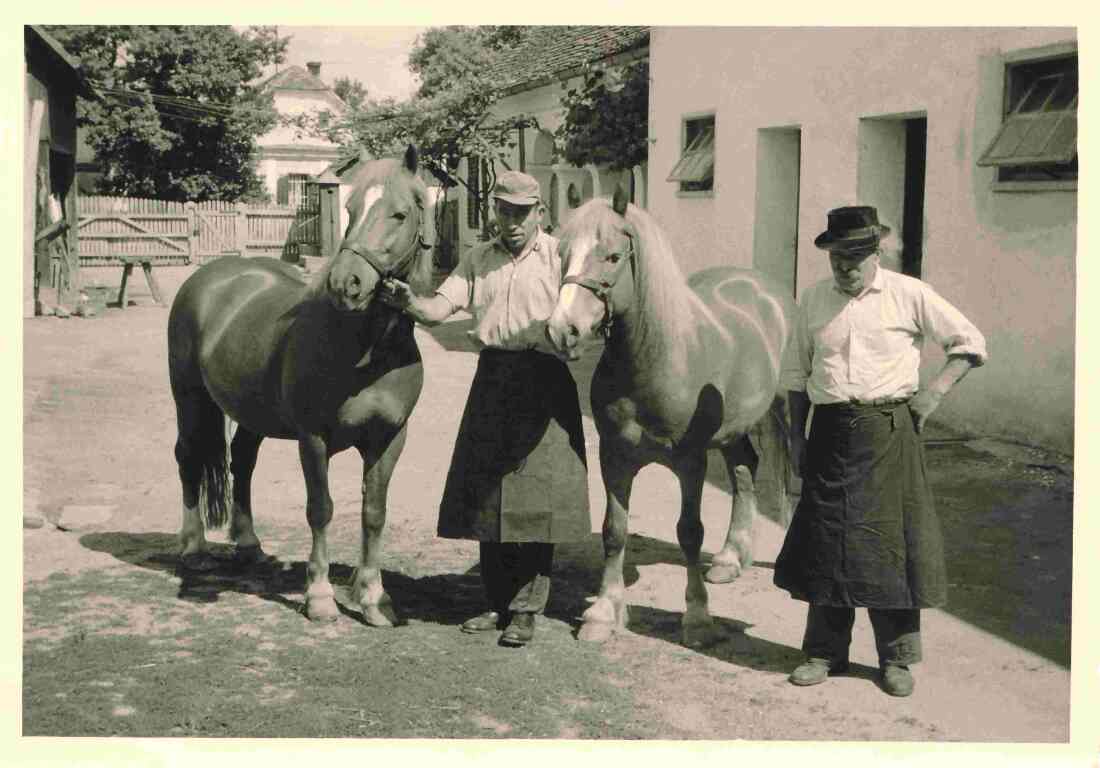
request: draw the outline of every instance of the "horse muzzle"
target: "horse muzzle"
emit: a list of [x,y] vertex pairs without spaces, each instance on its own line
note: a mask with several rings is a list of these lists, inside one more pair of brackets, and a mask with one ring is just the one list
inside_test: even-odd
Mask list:
[[576,359],[580,357],[582,348],[585,341],[593,336],[592,330],[586,332],[569,318],[567,313],[559,305],[548,320],[546,328],[546,335],[555,350],[571,359]]
[[580,290],[582,286],[571,283],[561,286],[557,305],[548,322],[547,331],[549,337],[561,352],[570,352],[590,339],[601,334],[607,322],[608,316],[606,302],[589,289]]
[[337,308],[348,311],[362,311],[367,307],[381,279],[379,272],[368,263],[349,252],[340,252],[330,271],[328,282],[328,288],[330,299]]

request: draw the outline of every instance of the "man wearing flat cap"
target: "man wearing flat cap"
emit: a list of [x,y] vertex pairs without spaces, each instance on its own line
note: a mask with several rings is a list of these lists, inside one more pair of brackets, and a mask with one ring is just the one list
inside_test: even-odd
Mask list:
[[[847,206],[828,212],[828,228],[815,239],[815,246],[828,252],[833,277],[810,287],[800,299],[797,322],[782,373],[782,384],[789,392],[792,423],[792,455],[803,479],[802,495],[775,566],[774,583],[810,605],[802,647],[807,659],[789,677],[795,685],[813,685],[847,669],[855,607],[866,607],[874,631],[882,690],[894,696],[909,696],[914,685],[909,666],[921,660],[920,609],[946,603],[946,581],[942,537],[929,486],[919,434],[948,391],[972,368],[987,361],[985,339],[975,326],[925,282],[883,268],[879,261],[880,240],[889,233],[872,206]],[[948,358],[942,370],[922,386],[918,385],[921,347],[926,338],[942,346]],[[804,433],[811,403],[815,408],[808,443]]]
[[562,275],[557,240],[539,229],[542,207],[537,180],[523,172],[505,171],[498,176],[491,195],[500,235],[469,250],[433,296],[415,296],[406,284],[388,280],[380,297],[421,323],[434,326],[461,308],[469,311],[475,320],[470,335],[479,352],[478,364],[459,429],[439,513],[438,532],[441,537],[474,539],[480,541],[480,569],[488,610],[466,621],[461,629],[472,634],[502,630],[501,644],[522,647],[534,638],[536,619],[548,602],[554,543],[581,540],[590,535],[586,458],[576,382],[546,335],[546,323],[556,304]]

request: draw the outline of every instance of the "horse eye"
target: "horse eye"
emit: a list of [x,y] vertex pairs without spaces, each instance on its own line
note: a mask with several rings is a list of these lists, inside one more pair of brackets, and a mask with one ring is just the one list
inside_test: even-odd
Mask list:
[[612,253],[607,256],[607,261],[613,264],[618,263],[621,258],[621,255],[617,253]]
[[395,212],[393,215],[394,218],[400,221],[402,221],[406,219],[406,214],[402,212]]

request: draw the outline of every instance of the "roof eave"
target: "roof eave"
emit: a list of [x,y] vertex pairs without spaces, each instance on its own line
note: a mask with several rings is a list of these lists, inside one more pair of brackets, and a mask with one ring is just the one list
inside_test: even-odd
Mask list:
[[59,59],[61,63],[73,73],[75,80],[77,94],[88,99],[99,99],[98,95],[91,86],[81,71],[79,59],[67,51],[61,44],[39,25],[26,25],[27,29],[54,55]]
[[583,65],[574,66],[546,76],[513,84],[502,90],[502,96],[506,97],[531,90],[574,77],[582,73],[585,66],[607,62],[619,58],[630,60],[641,58],[648,50],[649,42],[648,37],[635,44],[604,57],[590,60]]

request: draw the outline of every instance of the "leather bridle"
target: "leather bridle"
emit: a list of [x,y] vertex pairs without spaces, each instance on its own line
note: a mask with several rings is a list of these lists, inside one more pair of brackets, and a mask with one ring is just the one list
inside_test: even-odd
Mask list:
[[624,272],[625,266],[629,263],[632,279],[636,278],[636,256],[634,244],[634,238],[630,232],[624,232],[629,244],[625,253],[617,254],[621,257],[608,276],[599,278],[582,275],[574,276],[570,275],[563,278],[561,285],[575,284],[592,291],[599,300],[603,303],[605,311],[604,317],[597,331],[606,338],[610,337],[614,316],[614,308],[612,298],[612,291]]
[[394,277],[402,277],[419,250],[429,250],[432,246],[425,240],[423,227],[425,216],[425,211],[419,203],[416,207],[420,218],[418,223],[416,239],[412,246],[406,254],[389,266],[382,264],[376,255],[354,243],[341,243],[340,252],[348,251],[362,259],[379,274],[379,279],[376,284],[373,293],[384,280]]

